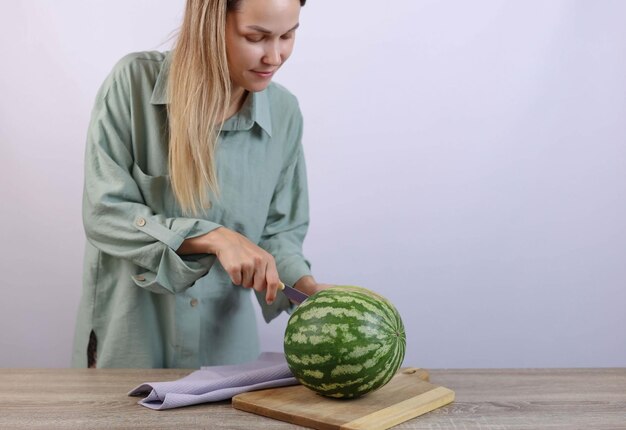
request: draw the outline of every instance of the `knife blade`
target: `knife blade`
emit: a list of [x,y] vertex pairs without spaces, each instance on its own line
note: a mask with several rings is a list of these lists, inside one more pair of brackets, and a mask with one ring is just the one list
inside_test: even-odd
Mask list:
[[280,284],[280,288],[285,295],[292,301],[298,304],[300,304],[306,300],[309,296],[302,292],[281,282]]

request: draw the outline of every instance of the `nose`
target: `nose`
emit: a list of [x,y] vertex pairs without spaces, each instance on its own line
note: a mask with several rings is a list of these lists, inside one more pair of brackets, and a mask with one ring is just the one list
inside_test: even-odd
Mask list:
[[263,61],[265,64],[273,66],[280,66],[282,62],[282,57],[280,44],[278,43],[272,43],[267,46],[264,54]]

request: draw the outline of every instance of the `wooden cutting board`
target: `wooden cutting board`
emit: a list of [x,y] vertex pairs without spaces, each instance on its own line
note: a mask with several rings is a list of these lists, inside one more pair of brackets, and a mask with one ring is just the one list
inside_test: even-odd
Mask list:
[[232,403],[235,408],[295,424],[320,430],[384,430],[450,403],[454,400],[454,392],[444,387],[430,384],[427,371],[416,368],[406,368],[400,370],[387,385],[376,391],[360,398],[349,400],[330,399],[316,394],[302,385],[276,388],[239,394],[233,397]]

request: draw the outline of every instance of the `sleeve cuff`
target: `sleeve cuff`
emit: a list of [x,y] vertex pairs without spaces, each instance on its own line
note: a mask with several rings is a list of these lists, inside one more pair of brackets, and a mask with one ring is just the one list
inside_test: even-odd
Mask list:
[[[184,218],[173,218],[163,221],[161,217],[157,215],[152,217],[136,216],[134,223],[136,228],[163,243],[173,250],[177,250],[181,246],[185,239],[207,233],[217,228],[221,227],[221,225],[207,220]],[[169,224],[169,229],[165,224]]]
[[133,280],[136,285],[152,292],[164,294],[173,294],[183,291],[191,286],[200,278],[207,274],[216,259],[215,255],[207,254],[190,255],[180,256],[176,252],[186,238],[206,234],[222,225],[205,220],[186,218],[176,218],[164,219],[158,215],[150,217],[137,216],[134,221],[136,228],[166,245],[163,251],[158,268],[156,272],[149,271],[133,276]]
[[294,255],[290,257],[277,262],[277,268],[281,281],[293,287],[297,281],[304,276],[312,275],[309,262],[300,255]]
[[158,270],[156,273],[150,271],[131,276],[136,285],[154,293],[165,294],[173,294],[181,292],[191,286],[199,279],[207,274],[215,259],[215,255],[196,255],[183,258],[167,247],[164,251]]
[[270,322],[284,311],[290,314],[294,311],[297,305],[291,302],[283,293],[279,292],[277,294],[276,300],[270,305],[267,304],[265,300],[265,292],[255,292],[256,297],[260,305],[263,317],[266,323]]
[[134,222],[137,229],[153,237],[159,241],[164,243],[170,248],[174,250],[178,249],[185,239],[185,237],[172,230],[169,229],[160,223],[145,217],[137,216]]

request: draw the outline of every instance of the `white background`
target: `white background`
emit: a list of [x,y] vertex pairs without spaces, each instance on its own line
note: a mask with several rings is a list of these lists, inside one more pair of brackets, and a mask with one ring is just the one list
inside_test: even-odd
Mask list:
[[[312,223],[305,247],[319,281],[366,286],[383,294],[396,304],[406,324],[408,347],[405,365],[425,367],[507,367],[626,366],[626,1],[415,1],[311,0],[303,10],[296,51],[276,79],[298,95],[305,117],[305,144],[309,171]],[[80,216],[84,143],[89,114],[99,85],[119,58],[130,51],[167,49],[181,18],[184,1],[160,0],[4,0],[0,6],[0,255],[0,367],[68,367],[80,289],[84,236]],[[260,328],[264,350],[280,350],[286,317]]]

